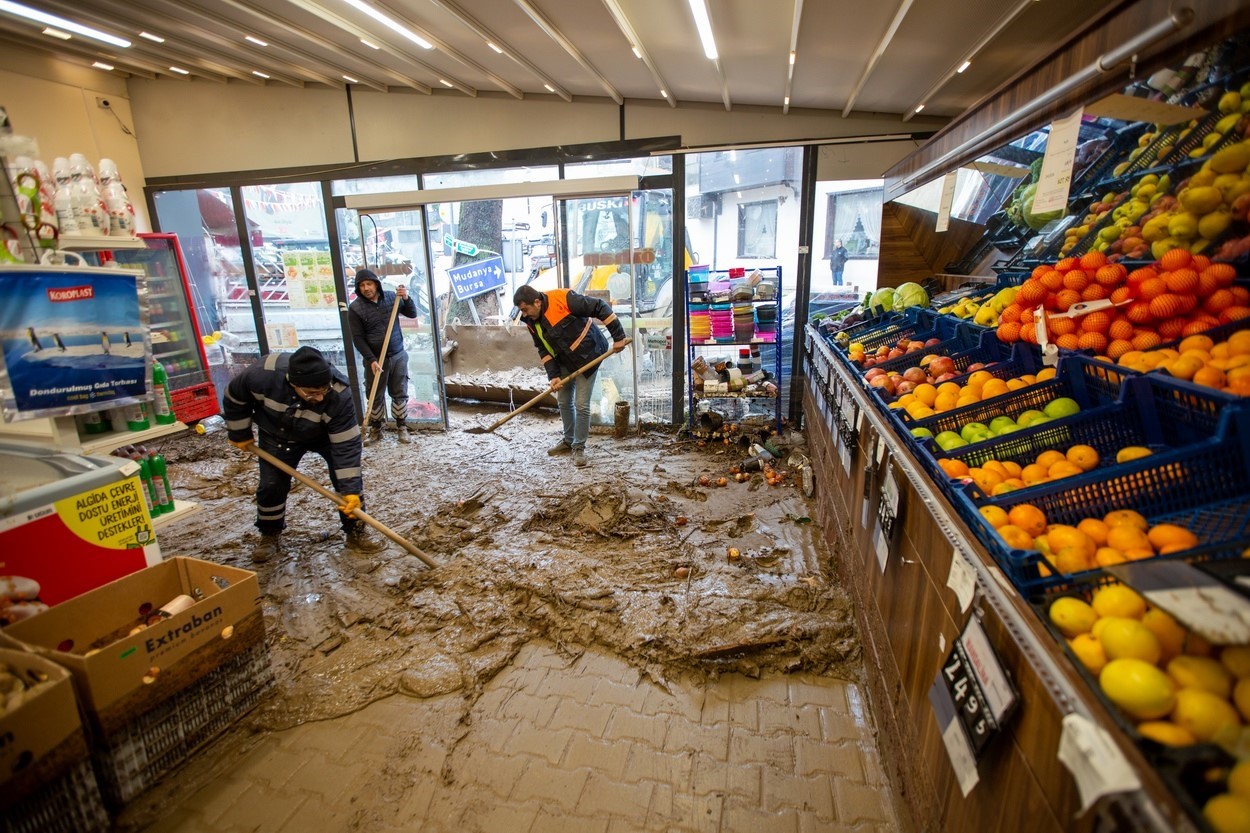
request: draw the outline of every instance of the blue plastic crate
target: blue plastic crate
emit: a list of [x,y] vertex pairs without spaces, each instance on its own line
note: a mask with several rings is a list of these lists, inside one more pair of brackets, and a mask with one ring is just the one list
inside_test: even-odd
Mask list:
[[[881,345],[893,343],[904,337],[912,337],[917,333],[933,329],[937,315],[929,310],[918,308],[910,308],[902,313],[889,313],[877,319],[862,322],[842,331],[848,337],[842,341],[846,344],[854,342],[863,344],[866,350],[874,350]],[[840,348],[844,353],[846,347]]]
[[[873,367],[887,371],[901,372],[911,367],[917,367],[925,356],[935,355],[955,358],[983,346],[989,350],[997,340],[992,333],[960,323],[952,325],[948,321],[946,325],[936,327],[923,333],[916,333],[915,340],[941,339],[937,343],[893,358],[877,362]],[[969,358],[964,361],[965,367],[977,360]]]

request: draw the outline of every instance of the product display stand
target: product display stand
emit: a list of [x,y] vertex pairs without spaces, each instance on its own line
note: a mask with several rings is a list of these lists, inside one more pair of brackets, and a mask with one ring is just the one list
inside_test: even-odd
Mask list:
[[[719,414],[727,423],[762,415],[752,409],[752,403],[767,402],[770,424],[779,431],[781,426],[781,289],[782,273],[780,267],[712,271],[696,266],[689,270],[686,298],[686,314],[688,325],[688,416],[692,430],[699,424],[700,415],[712,410],[733,412]],[[738,367],[741,350],[749,350],[753,359],[750,367]],[[771,353],[766,366],[757,363],[764,349]]]

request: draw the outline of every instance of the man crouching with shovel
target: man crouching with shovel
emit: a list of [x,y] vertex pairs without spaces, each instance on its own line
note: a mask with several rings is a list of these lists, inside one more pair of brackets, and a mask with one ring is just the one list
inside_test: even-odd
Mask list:
[[[362,506],[361,434],[347,380],[326,361],[320,352],[310,347],[301,347],[292,354],[274,353],[263,357],[229,382],[222,402],[230,443],[243,450],[253,451],[252,422],[259,426],[259,448],[293,470],[307,451],[317,453],[326,461],[333,486],[345,501],[340,507],[340,521],[350,547],[370,551],[381,548],[365,525],[349,513]],[[262,536],[252,555],[253,562],[262,562],[279,553],[279,536],[285,525],[286,502],[291,486],[291,476],[261,456],[256,496],[257,512],[255,524]]]

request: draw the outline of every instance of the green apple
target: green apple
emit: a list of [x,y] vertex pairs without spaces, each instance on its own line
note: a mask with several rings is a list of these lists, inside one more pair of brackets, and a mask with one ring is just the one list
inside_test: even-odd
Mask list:
[[1033,409],[1024,412],[1016,419],[1016,423],[1022,427],[1028,427],[1035,422],[1046,418],[1046,414],[1042,411]]
[[989,424],[990,432],[996,435],[1003,434],[1008,427],[1012,430],[1018,430],[1019,426],[1011,417],[1005,415],[994,418]]
[[[1004,424],[998,431],[998,436],[1001,436],[1023,430],[1022,426],[1014,423],[1009,424]],[[1040,421],[1036,421],[1032,424],[1036,425]]]
[[922,427],[911,429],[910,433],[917,438],[931,438],[934,436],[929,429]]
[[975,442],[974,437],[982,436],[987,436],[991,434],[990,428],[983,423],[977,422],[971,422],[964,425],[959,432],[959,436],[963,439],[969,442]]
[[1081,408],[1076,401],[1068,397],[1060,397],[1052,401],[1044,406],[1043,411],[1045,415],[1053,419],[1057,419],[1073,415],[1080,412]]
[[960,435],[952,431],[945,431],[940,433],[934,438],[937,445],[943,450],[947,450],[968,445],[968,442],[963,439]]

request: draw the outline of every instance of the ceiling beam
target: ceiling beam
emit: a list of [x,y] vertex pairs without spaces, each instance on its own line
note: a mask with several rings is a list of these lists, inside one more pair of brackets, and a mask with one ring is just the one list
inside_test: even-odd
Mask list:
[[[505,56],[524,67],[547,86],[555,90],[555,93],[567,102],[572,102],[572,95],[561,85],[499,37],[483,24],[451,0],[428,0],[434,5],[443,9],[480,37],[488,45],[493,44],[500,49]],[[518,98],[524,94],[518,90]]]
[[[129,56],[99,51],[91,44],[77,38],[70,41],[62,41],[47,37],[51,42],[45,46],[30,37],[27,29],[18,30],[18,26],[10,25],[8,18],[0,18],[0,42],[10,43],[14,45],[48,52],[54,56],[61,56],[68,53],[89,62],[99,61],[113,65],[116,71],[154,80],[159,75],[168,74],[168,70],[151,65],[141,60],[134,60]],[[106,70],[96,70],[102,72],[109,72]]]
[[569,39],[534,6],[527,0],[512,0],[520,9],[586,71],[594,77],[617,105],[623,104],[623,96],[599,70],[593,66]]
[[662,76],[617,0],[602,0],[606,8],[629,43],[632,50],[636,50],[638,57],[647,68],[661,93],[665,98],[671,108],[675,108],[677,104],[676,97]]
[[901,25],[912,4],[913,0],[901,0],[893,19],[863,70],[852,91],[842,112],[843,119],[848,117],[858,96]]

